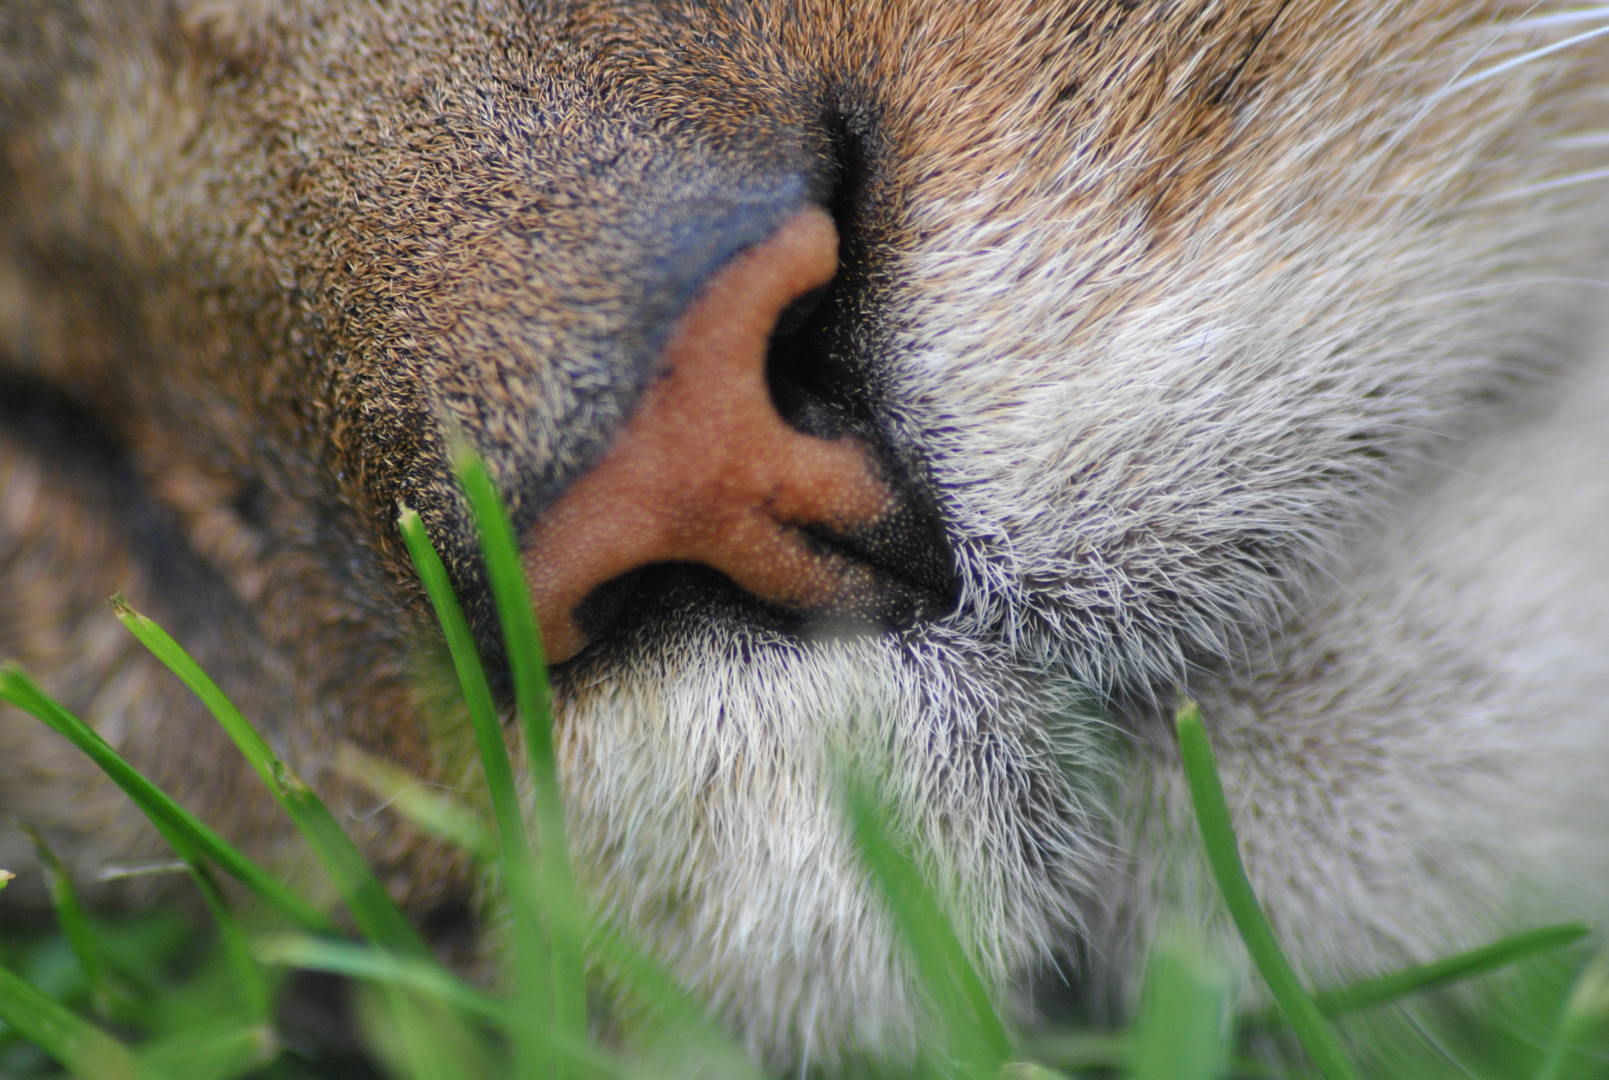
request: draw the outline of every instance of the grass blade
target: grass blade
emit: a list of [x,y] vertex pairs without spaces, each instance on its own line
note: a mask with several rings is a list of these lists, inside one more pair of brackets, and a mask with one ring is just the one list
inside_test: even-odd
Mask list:
[[1127,1069],[1133,1061],[1133,1045],[1130,1035],[1099,1032],[1072,1031],[1055,1033],[1034,1037],[1023,1047],[1024,1056],[1036,1062],[1045,1062],[1061,1071],[1079,1073],[1095,1069]]
[[1584,923],[1565,923],[1524,932],[1485,946],[1436,961],[1360,982],[1335,990],[1315,995],[1314,1001],[1320,1012],[1331,1017],[1380,1005],[1420,991],[1431,989],[1478,976],[1580,941],[1591,933],[1591,928]]
[[0,869],[0,890],[3,890],[10,881],[15,879],[16,875],[11,871]]
[[367,753],[349,743],[343,743],[336,754],[336,768],[344,776],[361,784],[421,831],[445,840],[467,851],[483,862],[495,862],[500,856],[499,843],[476,810],[391,763]]
[[1215,1080],[1224,1073],[1229,1049],[1229,1007],[1233,980],[1224,964],[1206,951],[1202,943],[1180,935],[1164,939],[1152,952],[1145,975],[1141,1007],[1133,1038],[1134,1080]]
[[460,448],[455,454],[455,467],[478,528],[490,586],[498,608],[531,775],[539,843],[537,874],[548,920],[551,969],[552,1017],[559,1030],[579,1039],[588,1031],[584,963],[579,947],[585,927],[576,897],[565,832],[563,805],[552,739],[551,697],[545,659],[518,549],[500,497],[482,460]]
[[[267,1021],[273,1009],[268,985],[247,947],[244,936],[201,852],[207,852],[226,870],[233,869],[247,887],[309,929],[333,931],[333,924],[185,812],[130,767],[95,732],[47,697],[18,671],[0,674],[0,694],[39,717],[85,752],[141,807],[187,866],[213,916],[247,1014],[255,1022]],[[36,837],[61,926],[88,977],[92,998],[103,1011],[111,1005],[110,989],[95,938],[64,869]],[[5,676],[14,674],[16,679],[5,683]]]
[[908,943],[919,976],[939,1012],[940,1030],[948,1037],[954,1061],[974,1076],[992,1076],[1011,1055],[1010,1042],[980,976],[966,956],[949,918],[908,854],[900,850],[892,835],[890,812],[863,779],[852,775],[846,787],[851,831],[861,857],[881,891],[899,929]]
[[1027,1061],[1018,1061],[1005,1066],[1000,1073],[1001,1080],[1072,1080],[1066,1074],[1037,1062]]
[[191,1030],[147,1044],[137,1052],[136,1059],[144,1074],[157,1074],[190,1080],[233,1080],[267,1065],[278,1056],[280,1045],[271,1027],[261,1022],[247,1025],[227,1024],[214,1029]]
[[163,1074],[149,1067],[142,1069],[129,1049],[117,1040],[81,1018],[4,967],[0,967],[0,1017],[71,1072],[85,1080],[154,1080]]
[[193,860],[190,864],[191,876],[203,896],[219,932],[219,945],[234,977],[234,987],[239,994],[248,1019],[256,1026],[270,1022],[273,1012],[272,994],[267,980],[251,951],[243,931],[235,917],[218,883],[207,866]]
[[46,879],[49,893],[59,926],[84,972],[88,985],[92,1007],[102,1019],[110,1019],[113,1011],[114,996],[106,961],[66,868],[34,828],[23,826],[31,838]]
[[461,685],[480,755],[497,826],[506,893],[514,918],[512,933],[519,1007],[531,1020],[513,1029],[520,1075],[532,1078],[545,1071],[546,1048],[537,1039],[537,1031],[548,1020],[556,1021],[559,1032],[585,1033],[584,997],[579,1017],[561,1018],[556,1001],[557,981],[552,941],[558,934],[543,917],[542,902],[536,890],[538,879],[502,728],[473,636],[437,552],[431,544],[418,513],[404,507],[398,525],[439,620]]
[[487,1039],[484,1031],[441,1003],[388,981],[366,984],[357,996],[357,1018],[368,1048],[376,1056],[385,1073],[397,1080],[500,1080],[507,1076],[506,1059],[500,1048]]
[[321,971],[374,981],[395,983],[494,1023],[509,1025],[519,1020],[519,1013],[508,1004],[479,991],[439,965],[355,943],[296,934],[260,938],[253,947],[255,957],[264,963]]
[[575,1040],[530,1023],[517,1007],[479,991],[439,967],[361,945],[300,935],[284,935],[259,941],[256,954],[266,962],[325,972],[404,988],[511,1031],[518,1023],[535,1028],[534,1036],[544,1041],[551,1054],[561,1055],[589,1069],[612,1075],[619,1073],[620,1064],[585,1040]]
[[529,857],[529,849],[513,771],[492,694],[469,626],[437,552],[432,546],[418,513],[404,507],[397,523],[440,623],[461,686],[484,769],[493,812],[503,846],[503,854],[525,862]]
[[[1039,1036],[1026,1045],[1024,1056],[1034,1062],[1044,1062],[1067,1074],[1080,1077],[1092,1070],[1127,1070],[1134,1060],[1134,1040],[1127,1034],[1075,1031]],[[1264,1063],[1246,1058],[1238,1058],[1231,1063],[1227,1075],[1235,1080],[1274,1080],[1276,1074]],[[1300,1080],[1301,1075],[1281,1071],[1277,1074],[1280,1080]]]
[[[33,840],[41,864],[44,869],[58,923],[86,975],[92,1006],[103,1019],[113,1019],[118,1005],[126,1002],[126,996],[114,987],[95,931],[90,923],[66,868],[34,829],[26,828]],[[234,974],[235,985],[253,1022],[266,1022],[272,1013],[271,995],[266,982],[245,944],[244,937],[224,895],[210,871],[189,845],[182,843],[176,846],[210,910],[218,928],[222,948]]]
[[1609,951],[1600,954],[1585,965],[1576,980],[1567,999],[1538,1073],[1537,1080],[1561,1080],[1570,1075],[1573,1060],[1579,1057],[1579,1051],[1593,1036],[1609,1026]]
[[334,924],[318,909],[282,884],[212,831],[123,760],[92,728],[50,698],[17,667],[0,668],[0,698],[36,717],[86,754],[141,810],[183,858],[188,851],[208,859],[236,879],[251,892],[305,930],[334,933]]
[[133,610],[118,596],[113,601],[116,614],[132,634],[200,698],[299,829],[334,882],[362,932],[377,943],[415,955],[430,956],[418,934],[373,875],[360,853],[319,797],[275,753],[204,671],[158,624]]
[[1327,1080],[1355,1080],[1355,1074],[1314,1002],[1301,985],[1277,941],[1244,870],[1215,759],[1198,707],[1189,701],[1179,711],[1177,725],[1184,768],[1209,864],[1229,911],[1254,962],[1307,1054]]

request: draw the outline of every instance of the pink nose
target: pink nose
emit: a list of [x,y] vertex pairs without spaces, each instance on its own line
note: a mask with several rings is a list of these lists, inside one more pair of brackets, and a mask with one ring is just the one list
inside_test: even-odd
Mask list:
[[663,371],[605,456],[545,512],[525,538],[525,563],[551,663],[571,658],[589,642],[574,613],[593,588],[652,562],[694,562],[712,567],[763,600],[805,613],[846,614],[874,606],[883,585],[868,564],[807,540],[804,526],[845,535],[868,529],[897,510],[899,500],[883,477],[871,448],[854,436],[820,439],[789,428],[772,401],[765,372],[768,344],[779,315],[797,298],[830,282],[837,269],[837,232],[828,214],[813,207],[799,212],[765,241],[741,253],[712,277],[677,324],[664,353]]

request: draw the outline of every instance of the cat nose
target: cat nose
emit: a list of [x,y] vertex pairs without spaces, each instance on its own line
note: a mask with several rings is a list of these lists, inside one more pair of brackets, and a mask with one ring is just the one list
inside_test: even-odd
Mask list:
[[877,566],[878,537],[900,534],[909,510],[868,443],[853,435],[822,439],[791,428],[774,405],[766,377],[767,349],[779,317],[795,301],[826,285],[837,271],[838,236],[830,215],[815,206],[798,212],[768,238],[744,250],[715,272],[680,318],[662,354],[661,372],[605,455],[542,514],[523,539],[525,565],[550,662],[563,662],[584,648],[590,636],[576,610],[594,589],[637,568],[656,563],[699,563],[716,569],[759,599],[805,615],[867,617],[901,622],[923,604],[909,583]]

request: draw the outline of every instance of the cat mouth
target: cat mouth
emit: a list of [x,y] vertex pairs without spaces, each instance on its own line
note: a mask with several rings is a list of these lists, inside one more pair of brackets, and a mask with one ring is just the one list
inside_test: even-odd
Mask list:
[[897,524],[890,524],[877,535],[837,536],[813,527],[800,528],[800,543],[854,584],[837,595],[833,604],[802,607],[769,601],[745,589],[716,569],[694,562],[660,562],[637,567],[592,589],[575,608],[572,616],[589,643],[616,642],[633,637],[668,614],[711,613],[793,637],[816,639],[870,633],[896,633],[952,613],[956,606],[958,588],[952,568],[918,554],[901,562],[898,555],[909,551]]

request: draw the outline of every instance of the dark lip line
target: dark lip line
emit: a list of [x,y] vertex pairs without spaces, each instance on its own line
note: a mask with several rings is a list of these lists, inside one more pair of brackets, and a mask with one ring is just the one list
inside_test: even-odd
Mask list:
[[796,531],[811,549],[827,557],[842,558],[867,567],[880,576],[888,578],[908,587],[911,591],[933,603],[935,610],[922,612],[922,616],[937,617],[951,613],[959,601],[960,583],[952,563],[946,570],[942,581],[935,575],[912,574],[910,566],[900,566],[891,559],[881,558],[868,551],[866,542],[853,533],[841,533],[819,523],[782,522]]
[[843,536],[821,528],[785,523],[825,557],[848,560],[869,568],[881,578],[894,581],[918,599],[909,618],[897,622],[874,612],[827,614],[806,612],[762,600],[738,586],[719,571],[700,563],[684,562],[656,563],[637,568],[599,586],[582,602],[584,606],[596,596],[608,605],[607,590],[618,590],[617,597],[585,647],[573,657],[551,667],[556,677],[583,668],[616,638],[622,621],[633,619],[633,609],[660,589],[667,578],[676,584],[719,581],[718,591],[702,601],[738,606],[745,621],[804,641],[837,629],[859,634],[895,635],[909,632],[914,626],[934,622],[954,612],[959,601],[959,577],[948,581],[954,591],[947,595],[929,585],[862,555]]

